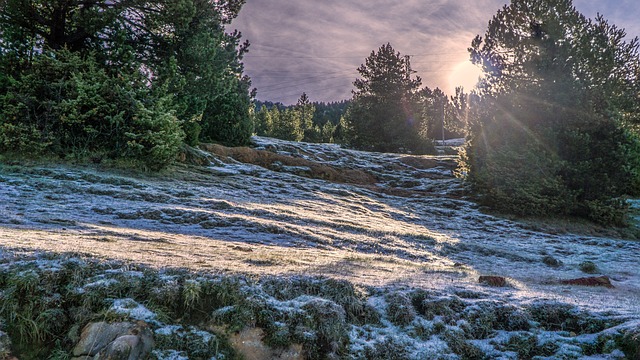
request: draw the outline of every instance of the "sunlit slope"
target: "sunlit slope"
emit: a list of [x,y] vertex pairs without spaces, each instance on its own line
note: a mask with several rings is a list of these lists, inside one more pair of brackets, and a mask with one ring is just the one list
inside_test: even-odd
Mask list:
[[[220,273],[236,273],[262,275],[319,275],[343,279],[359,284],[378,286],[408,285],[447,291],[466,289],[487,291],[495,296],[524,302],[541,298],[556,299],[594,310],[613,310],[629,314],[640,313],[640,277],[637,268],[640,258],[640,244],[634,241],[565,234],[548,234],[511,221],[481,213],[475,204],[462,197],[462,183],[452,175],[455,158],[450,156],[435,157],[369,153],[345,150],[333,145],[301,144],[257,137],[258,149],[327,166],[337,171],[358,170],[370,175],[375,180],[369,184],[352,184],[309,177],[310,167],[271,163],[267,167],[244,163],[226,156],[210,155],[210,166],[177,166],[173,171],[159,175],[131,176],[85,167],[55,166],[1,166],[0,171],[0,237],[4,251],[32,251],[79,252],[101,258],[128,260],[160,267],[181,267]],[[615,289],[561,285],[560,280],[588,276],[579,269],[586,260],[597,265],[596,275],[610,276]],[[510,288],[488,288],[477,283],[480,275],[506,275]],[[558,260],[558,266],[549,266],[549,258]]]

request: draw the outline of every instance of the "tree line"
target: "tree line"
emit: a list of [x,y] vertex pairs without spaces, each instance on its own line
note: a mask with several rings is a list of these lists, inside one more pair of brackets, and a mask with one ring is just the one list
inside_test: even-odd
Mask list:
[[333,143],[338,135],[336,131],[341,117],[348,105],[348,101],[332,102],[334,103],[310,102],[306,93],[302,93],[296,105],[288,106],[278,103],[255,101],[254,130],[256,135],[284,139],[284,140],[323,143]]
[[[363,150],[377,151],[406,152],[418,154],[435,154],[434,141],[438,139],[460,137],[464,136],[466,103],[468,94],[461,88],[457,88],[454,96],[447,96],[440,88],[431,89],[427,87],[412,90],[400,96],[407,100],[403,100],[387,90],[394,85],[393,81],[382,85],[386,91],[368,94],[371,104],[376,104],[377,108],[357,108],[363,104],[357,102],[356,98],[333,103],[309,102],[307,94],[303,93],[295,105],[286,106],[280,103],[255,101],[254,126],[256,135],[294,141],[336,143]],[[384,52],[390,51],[392,56],[398,59],[404,58],[388,44],[370,55],[377,58],[387,56]],[[398,128],[399,118],[387,114],[396,114],[412,124],[402,129]],[[391,70],[396,72],[396,79],[405,78],[404,66]],[[391,127],[397,132],[394,139],[389,138]],[[385,126],[375,126],[384,122]],[[407,139],[413,139],[411,144]],[[385,109],[386,113],[379,111]]]

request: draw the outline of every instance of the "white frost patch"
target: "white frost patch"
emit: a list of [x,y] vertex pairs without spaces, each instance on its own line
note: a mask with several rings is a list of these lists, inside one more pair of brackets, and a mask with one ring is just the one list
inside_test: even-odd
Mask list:
[[134,300],[130,298],[125,298],[123,299],[115,299],[110,309],[111,310],[119,314],[124,314],[134,319],[144,321],[148,323],[157,323],[157,315],[153,312],[149,310],[144,306],[138,303]]
[[120,284],[118,280],[111,278],[107,278],[109,279],[100,279],[96,281],[87,284],[82,287],[81,290],[86,291],[87,288],[108,287],[118,284]]
[[153,350],[152,353],[158,360],[189,360],[189,357],[186,356],[184,352],[180,352],[175,350]]
[[181,332],[185,331],[184,330],[182,326],[178,325],[166,325],[155,330],[154,332],[159,335],[168,336],[182,336]]
[[135,271],[127,270],[122,268],[118,268],[116,269],[109,269],[105,270],[105,273],[110,274],[120,274],[126,277],[137,278],[143,278],[144,276],[143,272],[139,271]]

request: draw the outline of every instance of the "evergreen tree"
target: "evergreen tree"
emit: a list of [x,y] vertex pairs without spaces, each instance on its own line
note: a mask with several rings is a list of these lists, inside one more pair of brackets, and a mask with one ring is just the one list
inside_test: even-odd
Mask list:
[[316,110],[314,106],[310,101],[306,93],[303,93],[299,99],[295,107],[296,112],[300,118],[300,123],[301,129],[303,136],[301,140],[307,142],[321,142],[321,135],[318,127],[314,125],[313,120],[314,114]]
[[269,111],[266,105],[262,105],[259,110],[255,112],[254,117],[254,130],[257,136],[268,136],[268,129],[269,127],[268,123]]
[[377,52],[373,52],[358,69],[361,78],[355,81],[352,101],[344,117],[343,129],[345,138],[349,145],[362,149],[390,152],[395,151],[411,151],[424,152],[428,143],[424,137],[423,127],[424,121],[418,109],[418,91],[422,80],[418,77],[412,78],[414,72],[411,68],[409,58],[401,56],[389,43],[380,47]]
[[637,190],[639,165],[638,140],[623,126],[636,123],[638,118],[638,101],[630,98],[637,96],[639,87],[637,79],[639,61],[637,39],[624,43],[624,32],[610,25],[600,17],[593,21],[587,19],[574,8],[571,0],[513,0],[493,17],[484,38],[478,36],[472,43],[471,54],[474,61],[483,65],[486,73],[469,125],[469,141],[466,151],[465,162],[468,178],[481,195],[484,203],[498,209],[524,215],[565,214],[583,216],[602,223],[621,224],[625,211],[624,195]]

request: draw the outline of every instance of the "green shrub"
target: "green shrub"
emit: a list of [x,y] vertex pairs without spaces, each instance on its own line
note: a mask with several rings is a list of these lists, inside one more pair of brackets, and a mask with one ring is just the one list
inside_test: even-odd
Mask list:
[[138,73],[113,76],[106,73],[90,54],[84,57],[66,50],[45,51],[34,59],[30,66],[8,85],[6,93],[0,97],[0,152],[12,152],[37,155],[54,154],[64,158],[69,156],[81,159],[91,158],[128,159],[151,170],[157,170],[169,164],[177,154],[184,135],[176,118],[172,113],[169,99],[155,96],[145,83],[143,75]]
[[610,119],[599,117],[577,120],[574,114],[565,114],[567,118],[558,120],[551,128],[556,130],[532,134],[530,130],[502,124],[505,129],[496,130],[498,120],[486,129],[481,136],[470,141],[462,157],[464,165],[462,169],[475,190],[481,203],[497,210],[521,216],[535,216],[566,215],[582,217],[604,225],[620,226],[625,224],[628,206],[623,197],[637,192],[638,176],[637,170],[640,166],[640,146],[637,137]]
[[400,326],[409,325],[416,318],[416,313],[412,305],[411,299],[406,294],[399,292],[394,292],[386,296],[387,306],[387,318],[394,324]]
[[548,357],[553,356],[558,349],[558,345],[548,342],[540,345],[536,336],[529,333],[524,333],[522,334],[517,334],[511,337],[510,338],[505,347],[506,350],[515,351],[518,355],[518,359],[531,359],[536,356]]
[[451,329],[447,329],[442,336],[444,340],[452,351],[456,354],[463,360],[479,360],[487,358],[484,352],[479,348],[467,340],[463,332]]
[[593,262],[589,261],[585,261],[579,264],[579,269],[583,272],[590,274],[597,273],[598,271],[598,267]]

